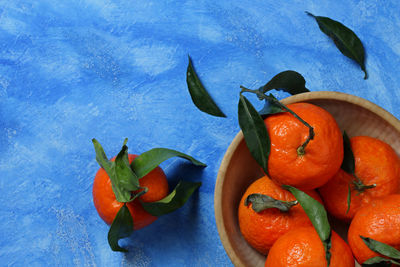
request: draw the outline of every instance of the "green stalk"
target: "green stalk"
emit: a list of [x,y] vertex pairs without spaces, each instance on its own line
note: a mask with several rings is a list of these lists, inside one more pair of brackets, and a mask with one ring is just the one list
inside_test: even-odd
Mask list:
[[352,181],[353,184],[358,193],[361,193],[368,189],[371,189],[376,187],[376,184],[369,185],[365,185],[358,176],[354,173],[353,175],[355,178],[356,179]]

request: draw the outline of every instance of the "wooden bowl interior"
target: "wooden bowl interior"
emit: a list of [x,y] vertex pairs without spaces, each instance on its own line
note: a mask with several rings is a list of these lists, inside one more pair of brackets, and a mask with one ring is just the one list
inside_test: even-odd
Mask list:
[[[217,225],[221,240],[227,253],[235,266],[264,266],[265,261],[265,257],[252,248],[244,239],[241,234],[239,229],[237,217],[237,209],[242,195],[248,186],[255,180],[262,177],[260,168],[250,154],[245,144],[241,131],[235,138],[228,149],[225,155],[218,174],[215,192],[215,212]],[[345,130],[350,137],[361,135],[365,135],[378,138],[392,146],[400,157],[400,124],[398,120],[390,114],[372,103],[360,98],[341,93],[327,92],[314,92],[293,96],[281,101],[285,104],[300,102],[308,102],[319,106],[325,109],[333,115],[342,131]],[[332,221],[332,226],[342,237],[346,238],[346,226],[338,222]]]

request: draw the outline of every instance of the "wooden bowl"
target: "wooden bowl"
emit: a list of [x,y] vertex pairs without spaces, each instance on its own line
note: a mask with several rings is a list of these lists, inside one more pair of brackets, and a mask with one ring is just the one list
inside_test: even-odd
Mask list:
[[[236,136],[228,148],[225,154],[219,170],[215,188],[214,203],[216,221],[219,234],[223,245],[234,266],[264,266],[265,260],[265,256],[260,254],[247,243],[240,233],[237,216],[237,211],[240,199],[247,188],[253,181],[263,176],[257,164],[250,154],[245,143],[241,130]],[[319,106],[325,109],[333,115],[342,131],[345,129],[349,136],[365,135],[377,138],[391,145],[398,155],[400,155],[400,121],[388,112],[376,105],[364,99],[348,94],[336,92],[326,92],[312,92],[295,95],[282,100],[281,102],[285,104],[300,102],[308,102]],[[334,220],[331,225],[342,237],[346,237],[347,226]]]

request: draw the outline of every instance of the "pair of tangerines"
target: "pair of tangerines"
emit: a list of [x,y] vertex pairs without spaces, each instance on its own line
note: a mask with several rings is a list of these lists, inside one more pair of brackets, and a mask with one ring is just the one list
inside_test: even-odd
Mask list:
[[255,181],[248,187],[239,204],[238,219],[241,232],[249,244],[264,255],[268,254],[265,266],[327,266],[323,244],[302,207],[298,204],[291,206],[288,211],[282,211],[276,208],[269,208],[256,212],[248,201],[248,197],[253,194],[261,194],[287,203],[297,200],[290,192],[283,189],[280,185],[290,185],[302,190],[325,206],[330,215],[351,224],[348,233],[349,246],[337,233],[332,232],[332,241],[330,266],[354,266],[353,253],[360,265],[368,259],[378,255],[366,246],[360,236],[368,237],[390,245],[396,248],[400,247],[400,195],[392,195],[400,193],[400,161],[395,152],[389,145],[375,138],[363,136],[350,138],[355,165],[355,174],[349,174],[341,169],[344,156],[343,139],[342,134],[333,116],[320,107],[307,103],[295,103],[287,106],[295,113],[314,128],[314,138],[309,141],[305,150],[298,149],[309,137],[309,129],[299,120],[287,112],[271,115],[264,120],[270,137],[271,149],[268,163],[269,177],[265,176]]

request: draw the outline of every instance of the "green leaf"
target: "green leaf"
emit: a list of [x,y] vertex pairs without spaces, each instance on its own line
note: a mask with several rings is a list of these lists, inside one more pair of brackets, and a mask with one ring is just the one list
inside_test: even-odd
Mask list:
[[318,234],[323,243],[326,253],[326,257],[329,267],[331,255],[330,251],[331,245],[331,228],[328,219],[327,213],[322,204],[308,195],[302,191],[294,187],[287,185],[283,185],[282,187],[290,191],[295,197],[306,213],[312,223]]
[[267,209],[272,208],[276,208],[283,212],[286,212],[290,210],[290,208],[298,203],[298,201],[284,201],[275,199],[267,195],[261,194],[251,194],[244,200],[244,205],[247,206],[251,203],[252,203],[252,209],[256,212],[260,212]]
[[270,139],[264,121],[249,101],[241,94],[238,106],[238,115],[239,123],[240,127],[243,132],[244,138],[247,146],[252,156],[263,169],[268,176],[268,159],[270,152]]
[[351,203],[351,187],[349,183],[348,188],[347,203],[347,207],[346,214],[349,212]]
[[344,156],[343,161],[341,167],[343,170],[352,175],[356,174],[355,173],[355,160],[354,155],[351,146],[350,138],[344,130],[343,134],[343,138]]
[[265,103],[263,108],[258,112],[261,116],[265,116],[279,113],[284,112],[286,111],[280,107],[282,106],[277,105],[275,101],[271,100],[274,99],[277,101],[279,101],[271,94],[269,94],[269,97],[265,99]]
[[109,161],[100,143],[94,138],[92,140],[95,150],[96,154],[96,160],[101,167],[108,173],[109,172],[113,169],[113,162]]
[[221,117],[226,117],[226,115],[222,112],[208,93],[202,84],[196,73],[192,64],[191,58],[189,56],[189,63],[187,68],[187,72],[186,79],[189,91],[193,102],[197,108],[204,112],[214,116]]
[[116,157],[115,161],[109,161],[101,145],[96,139],[92,139],[96,153],[96,160],[99,164],[106,172],[111,180],[112,188],[118,202],[131,202],[131,191],[134,191],[140,189],[139,181],[137,177],[130,167],[126,143],[127,139],[125,139],[123,146],[121,150]]
[[139,179],[146,175],[163,162],[168,159],[176,156],[191,161],[194,165],[199,166],[205,167],[207,165],[197,160],[190,156],[175,150],[163,148],[155,148],[143,153],[139,156],[131,163],[131,167],[134,171]]
[[122,149],[118,154],[115,159],[115,170],[116,180],[119,181],[115,184],[118,184],[125,189],[129,191],[134,191],[139,189],[140,187],[138,178],[135,173],[134,173],[130,167],[128,152],[128,147],[125,145],[123,145]]
[[400,251],[391,246],[386,244],[367,237],[360,236],[364,243],[373,251],[377,253],[379,253],[390,258],[399,260],[400,258]]
[[389,259],[381,257],[374,257],[365,261],[362,265],[364,267],[364,266],[373,267],[389,267],[393,264],[398,265],[400,265],[400,263],[391,259]]
[[273,89],[280,90],[284,91],[293,95],[306,92],[310,92],[305,86],[306,81],[302,75],[295,71],[288,70],[280,73],[276,75],[264,86],[258,89],[263,93],[264,93]]
[[113,251],[127,252],[127,250],[119,246],[118,241],[123,238],[128,237],[132,234],[133,230],[133,220],[129,210],[125,203],[120,209],[118,212],[111,225],[108,234],[108,241],[110,246]]
[[365,65],[365,51],[361,41],[353,31],[345,26],[341,23],[337,21],[331,19],[327,17],[316,16],[308,12],[305,12],[316,20],[321,31],[331,38],[335,44],[342,54],[355,61],[358,63],[365,74],[364,79],[367,79],[368,76]]
[[146,211],[154,216],[158,217],[172,212],[178,209],[184,205],[192,194],[193,194],[195,190],[201,186],[201,182],[180,181],[175,188],[169,195],[162,199],[158,201],[154,202],[141,202],[142,206]]

